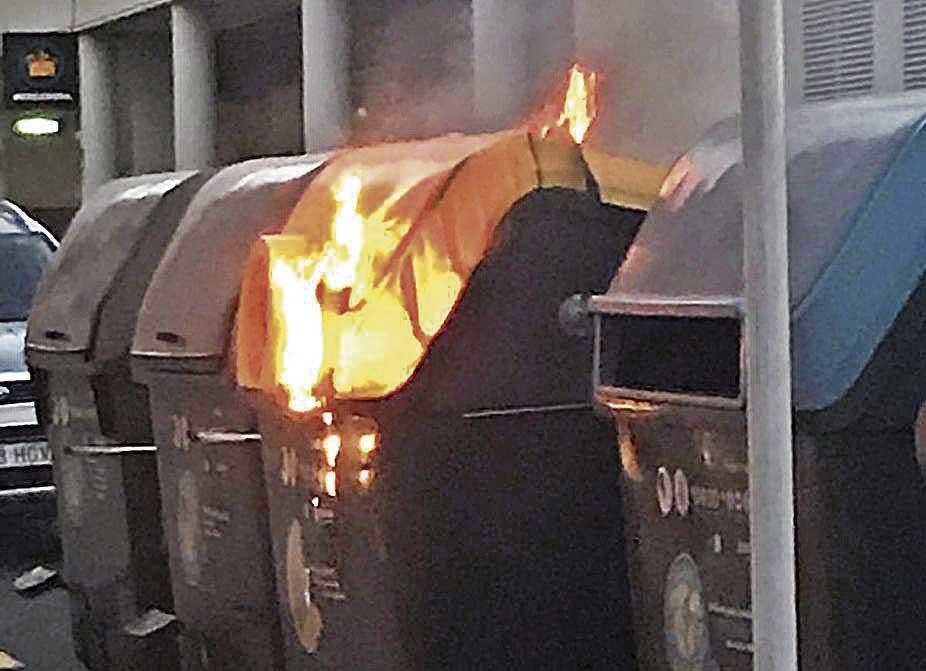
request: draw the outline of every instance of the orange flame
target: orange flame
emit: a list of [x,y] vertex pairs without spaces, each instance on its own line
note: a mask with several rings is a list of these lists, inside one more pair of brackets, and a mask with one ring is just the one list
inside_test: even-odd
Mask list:
[[318,264],[313,268],[310,260],[302,258],[285,258],[272,253],[270,269],[271,302],[277,333],[278,345],[275,349],[275,377],[288,392],[290,408],[299,412],[307,412],[319,407],[320,403],[312,394],[316,379],[322,367],[324,351],[321,335],[322,313],[316,294],[321,268]]
[[[295,413],[323,410],[337,399],[374,399],[393,393],[411,378],[437,334],[443,329],[471,274],[491,248],[496,227],[517,200],[542,185],[580,188],[586,184],[578,153],[568,140],[548,143],[540,153],[533,150],[527,134],[533,129],[524,128],[485,136],[451,136],[413,143],[353,149],[336,158],[311,183],[280,234],[266,235],[251,253],[239,300],[237,376],[240,385],[272,392]],[[546,119],[554,128],[561,111],[547,107]],[[325,424],[334,424],[333,414],[320,413]]]
[[597,115],[596,100],[597,77],[594,72],[587,72],[576,63],[569,71],[569,82],[564,104],[557,123],[560,127],[568,123],[570,135],[577,144],[581,144]]
[[[407,227],[384,219],[378,212],[365,217],[357,210],[363,184],[361,176],[353,173],[341,177],[330,189],[336,208],[328,241],[315,255],[304,250],[271,252],[271,310],[276,330],[274,378],[287,391],[289,408],[297,412],[308,412],[323,406],[323,398],[331,394],[381,390],[398,387],[410,374],[425,351],[419,335],[433,336],[445,321],[462,287],[462,280],[436,251],[425,243],[412,259],[416,297],[413,315],[399,283],[377,284],[375,262],[393,252]],[[331,296],[349,289],[348,303]]]

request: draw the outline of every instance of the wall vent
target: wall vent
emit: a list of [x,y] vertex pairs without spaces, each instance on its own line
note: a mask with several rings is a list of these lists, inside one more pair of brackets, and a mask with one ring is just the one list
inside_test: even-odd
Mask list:
[[[871,92],[874,81],[874,0],[804,0],[801,16],[803,55],[803,96],[808,102],[861,95]],[[908,4],[926,5],[926,0],[919,0]]]
[[903,72],[904,90],[926,88],[926,0],[904,0],[903,7]]

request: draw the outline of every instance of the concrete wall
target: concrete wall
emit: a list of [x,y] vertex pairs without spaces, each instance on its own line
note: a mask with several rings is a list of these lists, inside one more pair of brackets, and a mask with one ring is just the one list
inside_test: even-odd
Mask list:
[[73,10],[73,28],[80,29],[101,24],[116,18],[126,16],[169,3],[170,0],[75,0]]
[[173,147],[173,117],[170,51],[170,35],[167,31],[160,33],[121,35],[113,38],[115,57],[116,113],[119,121],[118,140],[117,171],[119,175],[127,175],[168,171],[174,166]]
[[260,156],[298,154],[303,150],[301,70],[301,18],[297,7],[290,11],[266,16],[255,22],[221,31],[216,34],[218,81],[218,160],[222,165]]
[[610,150],[630,156],[667,164],[682,153],[714,122],[739,111],[740,96],[737,0],[575,0],[577,47],[580,58],[604,74],[601,89],[602,114],[592,137]]
[[71,26],[73,4],[72,0],[1,0],[0,5],[0,28],[4,31],[32,31],[65,30]]

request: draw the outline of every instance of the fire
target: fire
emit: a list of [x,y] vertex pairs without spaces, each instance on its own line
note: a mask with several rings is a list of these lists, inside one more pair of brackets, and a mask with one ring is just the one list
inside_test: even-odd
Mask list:
[[329,288],[340,290],[350,287],[356,280],[358,264],[364,241],[364,222],[357,209],[362,183],[360,176],[355,174],[347,174],[334,189],[334,199],[338,206],[333,223],[333,240],[325,247],[326,263],[324,279]]
[[569,83],[562,111],[556,125],[561,127],[568,123],[570,135],[577,144],[582,144],[587,132],[597,115],[595,100],[597,81],[596,73],[585,72],[577,63],[569,70]]
[[313,389],[323,361],[323,348],[320,336],[322,323],[322,310],[315,295],[321,267],[312,268],[310,260],[302,258],[283,258],[272,254],[270,283],[272,304],[278,344],[274,363],[276,380],[288,391],[290,408],[299,412],[307,412],[319,407],[320,403],[313,395]]
[[[425,351],[418,334],[433,336],[447,318],[463,283],[433,249],[425,245],[424,252],[413,259],[414,279],[416,286],[415,314],[411,314],[400,283],[380,280],[377,272],[397,247],[410,226],[388,219],[384,214],[404,192],[394,193],[378,211],[364,217],[357,209],[364,186],[362,175],[348,172],[330,187],[330,196],[335,206],[328,239],[317,253],[308,252],[307,246],[294,250],[283,245],[274,253],[273,239],[284,239],[289,236],[265,236],[265,240],[271,249],[271,308],[275,330],[275,380],[287,392],[289,408],[297,412],[309,412],[324,405],[324,398],[339,394],[376,394],[397,386],[410,375]],[[348,291],[346,301],[340,292]]]
[[[535,124],[510,131],[478,136],[450,136],[417,142],[350,149],[333,159],[309,185],[280,233],[264,236],[249,257],[239,301],[236,370],[239,384],[277,394],[293,412],[319,411],[328,426],[335,422],[329,408],[338,399],[375,399],[394,393],[412,377],[432,342],[447,323],[472,273],[496,244],[496,228],[513,205],[536,188],[585,188],[586,177],[580,152],[568,141],[531,145]],[[594,117],[594,76],[575,66],[571,71],[565,105],[547,108],[544,115],[551,128],[566,127],[578,143],[584,138]],[[375,439],[367,436],[360,447],[375,447]],[[334,492],[338,484],[325,482],[322,487]],[[325,456],[334,457],[333,440]]]

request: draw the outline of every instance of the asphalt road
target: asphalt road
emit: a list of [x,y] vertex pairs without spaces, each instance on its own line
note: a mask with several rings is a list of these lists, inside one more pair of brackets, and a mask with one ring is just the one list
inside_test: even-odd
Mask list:
[[6,651],[25,665],[26,671],[85,671],[74,655],[72,646],[67,592],[60,586],[40,592],[28,598],[23,597],[14,590],[13,581],[17,576],[39,564],[52,568],[60,568],[60,548],[54,533],[55,508],[53,499],[47,497],[39,501],[0,501],[0,650]]

